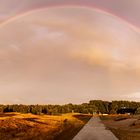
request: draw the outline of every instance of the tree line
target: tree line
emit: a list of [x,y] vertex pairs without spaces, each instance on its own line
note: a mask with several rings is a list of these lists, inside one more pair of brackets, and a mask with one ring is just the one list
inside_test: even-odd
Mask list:
[[27,105],[19,104],[21,105],[16,104],[10,105],[0,105],[0,112],[16,112],[25,113],[40,114],[57,115],[66,113],[70,113],[74,112],[87,114],[88,113],[92,114],[95,113],[99,112],[103,114],[116,114],[118,110],[119,109],[124,107],[133,109],[137,110],[135,112],[135,114],[140,114],[140,102],[128,101],[111,101],[113,102],[98,100],[92,100],[88,102],[90,103],[75,104],[71,104],[71,103],[63,105]]

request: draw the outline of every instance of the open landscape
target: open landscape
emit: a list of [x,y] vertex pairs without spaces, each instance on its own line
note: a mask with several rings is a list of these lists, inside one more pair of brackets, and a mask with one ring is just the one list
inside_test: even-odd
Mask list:
[[140,115],[110,115],[106,116],[100,116],[101,119],[103,124],[114,133],[119,140],[140,140]]
[[3,140],[71,140],[79,131],[84,125],[91,117],[91,115],[71,114],[67,114],[58,116],[46,115],[35,115],[31,114],[11,113],[1,113],[0,116],[0,139]]
[[140,13],[140,0],[0,0],[0,140],[140,140]]
[[[25,105],[21,104],[5,105],[0,105],[0,139],[5,140],[33,140],[31,139],[38,140],[71,140],[80,132],[79,137],[90,137],[91,139],[98,137],[104,137],[104,135],[107,135],[106,138],[111,136],[114,137],[113,135],[106,131],[106,128],[113,132],[119,140],[140,140],[140,102],[128,101],[111,101],[113,102],[98,100],[91,100],[87,103],[77,104],[53,105]],[[80,133],[83,127],[90,119],[91,117],[92,119]],[[103,129],[103,124],[107,127]],[[96,129],[100,129],[102,131],[97,131]],[[99,118],[99,117],[101,118],[101,123]],[[85,140],[84,138],[80,140]],[[77,137],[74,139],[77,140]]]

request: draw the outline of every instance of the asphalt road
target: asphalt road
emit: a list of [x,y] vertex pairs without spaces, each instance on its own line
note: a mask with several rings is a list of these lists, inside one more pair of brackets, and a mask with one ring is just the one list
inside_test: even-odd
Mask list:
[[106,129],[104,125],[103,123],[102,125],[100,118],[98,117],[95,117],[91,118],[88,122],[80,131],[73,139],[74,140],[118,140],[111,131]]

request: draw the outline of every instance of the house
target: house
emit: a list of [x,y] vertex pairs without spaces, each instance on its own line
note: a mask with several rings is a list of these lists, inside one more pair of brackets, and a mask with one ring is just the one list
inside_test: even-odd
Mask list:
[[135,114],[135,112],[137,109],[136,108],[122,107],[121,108],[117,110],[117,114]]

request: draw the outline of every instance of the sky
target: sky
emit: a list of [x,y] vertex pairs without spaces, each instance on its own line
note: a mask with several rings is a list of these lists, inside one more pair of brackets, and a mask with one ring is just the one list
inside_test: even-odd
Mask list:
[[129,100],[140,101],[140,19],[139,11],[140,5],[139,0],[88,0],[70,0],[21,0],[19,4],[19,0],[0,0],[0,82],[0,103],[7,104],[54,104],[77,103],[81,103],[96,99],[107,100]]

